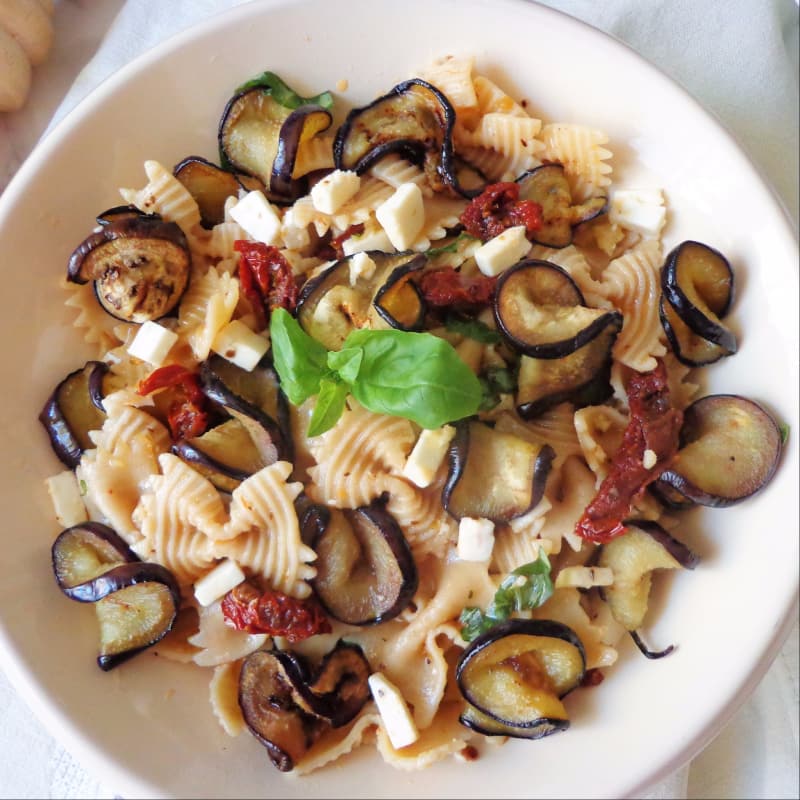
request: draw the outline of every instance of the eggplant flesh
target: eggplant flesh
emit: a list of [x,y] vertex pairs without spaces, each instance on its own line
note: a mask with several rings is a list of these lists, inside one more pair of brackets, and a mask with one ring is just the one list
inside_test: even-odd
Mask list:
[[563,248],[571,244],[573,239],[573,228],[580,223],[595,218],[606,210],[608,201],[605,196],[594,197],[581,204],[573,204],[572,194],[562,164],[545,164],[527,172],[515,179],[520,187],[520,200],[530,200],[536,202],[541,206],[543,223],[539,229],[531,234],[531,239],[535,242],[548,247]]
[[465,517],[490,519],[495,522],[506,522],[522,515],[535,507],[542,499],[555,451],[550,446],[531,443],[509,433],[500,432],[480,422],[469,421],[456,423],[456,432],[449,451],[449,473],[443,492],[443,505],[452,516],[459,520]]
[[494,719],[468,703],[459,718],[459,722],[477,733],[486,736],[499,736],[524,739],[539,739],[557,732],[563,731],[569,728],[570,722],[567,718],[540,718],[530,725],[524,726],[514,725]]
[[108,369],[107,365],[98,361],[89,361],[81,368],[70,373],[56,387],[39,415],[39,420],[45,428],[55,453],[64,464],[73,469],[79,464],[83,452],[94,447],[88,432],[101,429],[106,417],[102,407],[102,380]]
[[729,355],[737,351],[736,335],[720,321],[726,314],[731,304],[734,291],[734,276],[730,263],[720,252],[700,242],[685,241],[674,248],[668,255],[661,272],[662,290],[667,301],[689,329],[699,336],[720,347]]
[[559,358],[568,355],[589,342],[607,328],[616,312],[586,307],[580,291],[566,271],[551,262],[530,259],[519,263],[504,273],[498,282],[494,300],[494,313],[498,328],[521,353],[536,358]]
[[622,315],[613,312],[609,317],[605,328],[594,338],[573,352],[558,359],[539,359],[523,355],[520,360],[516,401],[517,412],[523,419],[530,419],[563,402],[571,402],[577,407],[602,403],[612,396],[613,392],[610,382],[610,372],[612,361],[612,348],[622,324]]
[[[210,228],[225,221],[225,203],[230,196],[238,197],[240,189],[247,189],[234,173],[223,169],[200,156],[189,156],[174,166],[173,175],[189,192],[197,203],[201,214],[201,224],[206,228]],[[256,180],[256,184],[249,187],[263,189],[263,184]]]
[[136,555],[113,529],[99,522],[85,522],[63,530],[55,540],[51,550],[53,569],[58,585],[65,594],[73,599],[84,601],[92,601],[97,598],[93,585],[94,579],[119,565],[140,561]]
[[684,321],[663,294],[659,302],[659,314],[661,323],[673,352],[679,361],[688,367],[695,367],[709,365],[733,353],[721,345],[706,339],[694,332]]
[[417,589],[419,580],[415,561],[402,531],[393,516],[378,503],[353,510],[343,510],[318,506],[314,512],[305,516],[303,525],[317,530],[313,546],[317,556],[316,562],[317,574],[312,583],[316,594],[326,611],[333,617],[348,624],[361,626],[378,624],[395,617],[408,606]]
[[102,308],[111,315],[126,322],[140,323],[161,318],[175,309],[188,285],[191,266],[191,259],[186,237],[176,223],[166,222],[159,217],[146,215],[130,216],[121,215],[85,239],[71,255],[68,266],[68,280],[81,284],[93,281],[96,296]]
[[568,722],[568,715],[561,699],[581,683],[586,667],[584,648],[579,638],[567,625],[549,620],[511,619],[494,627],[474,640],[463,652],[456,667],[456,680],[461,692],[468,704],[490,720],[512,728],[539,730],[534,739],[560,728],[559,723]]
[[668,486],[695,503],[715,507],[726,507],[738,503],[762,489],[771,479],[777,467],[782,449],[780,429],[770,414],[754,401],[737,395],[710,395],[696,401],[685,410],[680,437],[681,446],[674,462],[659,478],[658,486]]

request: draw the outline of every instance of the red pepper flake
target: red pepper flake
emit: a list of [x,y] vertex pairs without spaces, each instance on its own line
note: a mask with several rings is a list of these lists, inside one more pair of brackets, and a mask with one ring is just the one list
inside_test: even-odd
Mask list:
[[313,635],[331,632],[332,628],[320,605],[313,597],[301,600],[289,596],[281,592],[269,590],[262,593],[252,585],[246,582],[239,585],[225,595],[221,603],[221,608],[226,624],[238,630],[256,634],[263,633],[273,636],[283,636],[291,643],[301,641]]
[[[605,543],[626,531],[623,521],[628,515],[634,500],[667,468],[677,452],[679,434],[683,419],[682,411],[671,407],[667,372],[663,361],[659,361],[658,366],[649,373],[635,373],[630,380],[627,389],[630,412],[630,419],[624,432],[621,444],[611,461],[609,472],[576,526],[576,533],[589,541]],[[649,449],[656,457],[655,463],[645,467],[645,454]]]
[[262,329],[266,327],[269,314],[274,308],[281,307],[292,313],[296,308],[299,291],[291,266],[277,248],[263,243],[237,239],[233,249],[241,255],[238,272],[242,292],[250,303],[256,316],[258,329]]
[[497,278],[484,276],[469,277],[464,276],[452,267],[448,267],[425,272],[422,276],[419,287],[428,306],[445,308],[450,306],[473,308],[485,306],[491,303],[495,289]]
[[170,364],[155,370],[140,382],[137,388],[137,393],[146,396],[158,390],[171,389],[174,395],[167,412],[167,420],[173,440],[178,441],[202,435],[208,429],[209,419],[207,408],[208,402],[200,386],[198,375],[179,364]]
[[488,185],[482,193],[473,199],[462,214],[460,220],[467,232],[485,242],[501,233],[508,228],[520,225],[525,225],[527,235],[531,235],[540,229],[543,223],[542,208],[540,204],[530,200],[519,200],[520,185],[513,182],[500,182]]
[[597,668],[591,668],[586,671],[580,685],[588,688],[596,686],[603,682],[604,678],[604,674]]

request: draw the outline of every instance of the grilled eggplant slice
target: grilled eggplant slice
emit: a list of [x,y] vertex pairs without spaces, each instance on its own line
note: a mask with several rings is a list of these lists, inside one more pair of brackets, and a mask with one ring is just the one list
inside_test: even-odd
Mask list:
[[643,654],[650,658],[657,658],[669,654],[675,648],[671,646],[662,651],[651,651],[645,647],[637,631],[644,622],[647,612],[653,571],[657,569],[693,569],[699,560],[695,554],[655,522],[639,520],[626,522],[626,532],[602,546],[598,561],[598,566],[611,568],[615,579],[612,585],[601,588],[601,593],[616,620],[634,635],[634,640]]
[[561,699],[580,684],[585,673],[585,653],[581,641],[569,627],[556,621],[512,619],[498,625],[475,639],[463,652],[456,667],[456,679],[462,694],[470,705],[461,720],[472,729],[523,738],[539,738],[569,727],[569,718]]
[[99,522],[85,522],[66,529],[59,534],[51,549],[53,570],[59,587],[70,598],[84,602],[92,602],[98,598],[92,584],[95,578],[122,564],[138,562],[139,559],[122,538],[111,528]]
[[47,432],[53,449],[58,458],[67,466],[74,469],[80,462],[83,452],[94,447],[88,432],[102,428],[106,416],[102,408],[102,381],[108,370],[107,364],[97,361],[89,361],[81,368],[70,373],[56,387],[38,417]]
[[568,401],[579,407],[605,402],[613,393],[610,380],[613,344],[622,325],[622,316],[616,312],[608,315],[606,326],[598,335],[570,354],[558,359],[541,359],[523,355],[520,360],[516,404],[519,415],[525,419],[534,418],[553,406]]
[[264,467],[268,465],[255,443],[247,426],[238,419],[232,418],[197,437],[176,443],[172,448],[173,452],[209,479],[214,486],[222,491],[230,493],[243,481]]
[[148,214],[142,211],[133,205],[128,204],[112,207],[102,212],[96,216],[96,221],[98,225],[105,226],[113,222],[123,219],[129,219],[141,217],[146,217],[158,219],[163,219],[157,214]]
[[186,237],[176,223],[166,222],[157,216],[143,215],[133,216],[121,215],[101,227],[101,231],[93,233],[78,246],[70,257],[67,276],[70,281],[81,284],[93,281],[96,296],[102,308],[111,315],[126,322],[140,323],[161,318],[175,309],[188,285],[191,265],[191,259]]
[[536,358],[560,358],[574,352],[589,342],[607,328],[616,312],[587,307],[579,289],[567,272],[559,266],[546,261],[529,259],[519,263],[503,273],[498,282],[494,298],[494,314],[499,329],[521,353]]
[[447,186],[466,197],[479,193],[479,189],[463,189],[459,182],[453,152],[452,132],[455,121],[455,111],[443,93],[435,87],[423,80],[415,78],[401,83],[368,105],[351,111],[337,133],[334,145],[334,161],[337,168],[362,173],[380,159],[391,153],[397,153],[415,163],[422,164],[432,186],[437,190]]
[[550,445],[536,445],[511,434],[498,431],[482,423],[474,421],[463,421],[455,424],[456,432],[449,450],[449,472],[442,496],[444,508],[458,520],[465,517],[490,519],[496,522],[506,522],[522,515],[536,506],[543,496],[554,454]]
[[297,319],[306,332],[330,350],[339,350],[347,336],[353,329],[365,327],[379,328],[389,326],[406,330],[416,330],[421,327],[425,312],[425,305],[420,292],[411,281],[414,273],[426,264],[425,255],[408,252],[393,254],[371,251],[366,254],[376,263],[376,269],[371,279],[359,279],[355,286],[351,283],[350,261],[354,256],[343,258],[306,283],[301,291],[297,307]]
[[313,98],[302,98],[272,73],[268,72],[239,88],[226,106],[219,125],[218,138],[223,165],[259,179],[269,190],[272,199],[292,200],[305,192],[306,182],[292,177],[299,144],[331,126],[332,118],[329,109],[334,101],[328,92]]
[[780,429],[768,412],[755,402],[739,395],[708,395],[696,401],[686,409],[680,436],[681,445],[674,463],[662,474],[657,482],[658,488],[668,486],[695,503],[715,507],[726,507],[738,503],[762,489],[769,481],[777,468],[782,448]]
[[724,347],[706,339],[694,332],[683,320],[663,294],[659,302],[659,314],[661,323],[671,348],[678,360],[689,367],[705,366],[715,362],[726,356],[731,355],[730,351]]
[[[169,572],[164,570],[170,582],[160,572],[157,579],[131,582],[99,599],[94,606],[100,628],[100,651],[97,661],[99,666],[106,671],[120,664],[159,641],[170,631],[176,618],[180,603],[180,596],[177,585]],[[125,565],[116,568],[102,577],[110,576],[118,571],[120,580],[130,580],[131,574],[130,567],[154,568],[160,565],[150,564],[146,565]],[[121,574],[123,570],[128,570],[126,575]]]
[[571,245],[573,238],[573,227],[598,216],[606,210],[608,201],[606,196],[593,197],[581,204],[573,204],[572,194],[562,164],[545,164],[527,172],[517,178],[516,182],[520,185],[520,200],[531,200],[538,203],[542,209],[543,225],[529,237],[535,242],[548,247],[561,248]]
[[221,406],[244,426],[250,434],[264,466],[279,460],[292,460],[292,444],[288,402],[280,387],[278,376],[265,358],[252,372],[244,370],[215,353],[201,365],[200,376],[202,389],[205,395]]
[[684,323],[697,335],[720,347],[728,355],[735,353],[737,349],[736,336],[720,321],[726,314],[732,302],[734,290],[734,276],[730,263],[720,252],[700,242],[687,240],[675,247],[668,255],[661,272],[662,290],[666,299]]
[[347,624],[363,626],[379,624],[395,617],[408,606],[417,589],[419,580],[415,561],[402,531],[393,516],[379,503],[352,510],[343,510],[318,506],[306,514],[303,521],[305,529],[316,532],[313,548],[317,554],[317,573],[312,582],[316,595],[329,615]]
[[238,176],[199,156],[188,156],[174,167],[173,174],[185,187],[196,201],[200,210],[202,226],[211,229],[214,225],[224,222],[225,217],[224,210],[227,197],[238,196],[240,190],[248,191],[257,189],[263,191],[265,187],[261,181],[251,176]]

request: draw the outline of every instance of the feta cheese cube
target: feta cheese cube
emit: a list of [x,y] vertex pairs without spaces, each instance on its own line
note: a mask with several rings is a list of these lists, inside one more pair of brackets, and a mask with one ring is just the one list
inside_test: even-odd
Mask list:
[[255,190],[249,192],[230,208],[230,216],[255,240],[271,245],[280,245],[281,220],[278,214],[261,191]]
[[494,542],[494,523],[490,520],[482,518],[473,518],[465,517],[460,520],[457,547],[458,558],[465,561],[485,562],[491,558]]
[[392,745],[396,749],[400,749],[413,743],[419,738],[419,732],[406,703],[396,686],[391,682],[380,672],[375,672],[369,676],[368,681],[372,695],[377,707]]
[[424,208],[423,197],[420,187],[413,183],[404,183],[396,189],[394,193],[376,209],[376,218],[383,228],[395,249],[402,251],[410,248],[420,232],[424,224]]
[[209,606],[222,597],[239,584],[244,581],[246,577],[236,561],[226,558],[219,563],[216,567],[195,582],[194,587],[195,597],[200,605],[205,607]]
[[609,220],[613,223],[646,236],[657,236],[666,222],[666,211],[663,194],[660,189],[628,189],[615,191],[611,198],[609,213]]
[[268,339],[252,331],[249,327],[239,320],[233,320],[219,331],[212,342],[211,349],[231,362],[249,372],[257,365],[269,348],[269,343]]
[[422,431],[403,468],[402,475],[421,488],[429,487],[446,455],[448,447],[455,433],[455,428],[450,425],[445,425],[437,429],[426,429]]
[[326,214],[333,214],[357,193],[360,187],[361,179],[354,171],[335,170],[314,185],[310,193],[313,206],[319,211]]
[[143,361],[149,362],[155,366],[159,366],[163,363],[172,347],[178,341],[178,335],[172,331],[153,321],[145,321],[140,327],[133,340],[127,348],[130,355]]
[[365,252],[360,252],[353,254],[353,257],[349,260],[350,282],[351,286],[355,286],[359,279],[369,280],[374,275],[376,268],[375,262]]
[[509,228],[487,242],[476,250],[474,256],[477,265],[481,272],[489,277],[498,275],[522,259],[531,250],[531,244],[526,237],[526,227],[521,225]]
[[342,248],[344,256],[348,256],[358,252],[377,251],[388,253],[394,252],[396,248],[392,244],[384,229],[377,229],[377,230],[358,235],[351,236],[343,242]]
[[66,470],[45,480],[45,484],[50,496],[58,523],[64,528],[79,524],[88,520],[88,513],[83,501],[79,482],[75,474],[70,470]]

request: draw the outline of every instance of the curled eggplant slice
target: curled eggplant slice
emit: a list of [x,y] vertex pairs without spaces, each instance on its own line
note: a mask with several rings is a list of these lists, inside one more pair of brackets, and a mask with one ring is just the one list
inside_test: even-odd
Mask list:
[[649,485],[648,489],[655,498],[666,507],[672,510],[685,510],[693,507],[697,505],[694,501],[684,495],[668,483],[657,480]]
[[622,325],[622,316],[616,312],[608,315],[605,328],[595,337],[572,353],[557,359],[541,359],[523,355],[520,360],[516,405],[519,415],[525,419],[534,418],[555,405],[568,401],[579,407],[605,402],[614,393],[610,381],[613,344]]
[[[264,467],[279,460],[292,460],[292,443],[290,429],[288,401],[281,390],[277,374],[265,359],[249,372],[215,354],[201,365],[200,376],[202,390],[207,397],[220,405],[248,431]],[[254,464],[248,452],[241,454],[245,464]],[[231,477],[237,478],[235,470]]]
[[111,528],[99,522],[85,522],[66,529],[59,534],[51,549],[53,570],[59,587],[69,598],[90,603],[97,599],[93,583],[95,578],[122,564],[138,562],[138,558],[123,539]]
[[374,504],[353,510],[343,510],[318,506],[304,517],[304,528],[316,531],[313,548],[317,554],[317,573],[312,583],[316,594],[325,609],[332,617],[351,625],[375,625],[393,618],[408,606],[417,589],[419,580],[416,565],[409,546],[396,520],[381,504]]
[[102,308],[111,315],[126,322],[141,323],[163,317],[176,307],[188,285],[191,265],[191,258],[185,235],[176,223],[163,221],[160,217],[147,215],[129,216],[122,214],[85,239],[75,250],[69,260],[67,278],[80,285],[93,280],[96,297]]
[[231,196],[238,196],[240,189],[263,189],[263,183],[250,177],[248,186],[233,173],[217,166],[204,158],[197,156],[188,156],[174,167],[173,174],[189,192],[198,204],[201,215],[201,222],[206,229],[223,222],[225,218],[224,211],[226,199]]
[[168,569],[159,564],[151,562],[143,562],[137,559],[126,563],[117,564],[89,580],[74,586],[61,589],[72,599],[82,602],[96,603],[109,595],[131,586],[142,583],[158,582],[164,584],[175,594],[176,604],[180,606],[180,594],[178,586],[174,577]]
[[[699,561],[698,557],[685,545],[673,537],[657,523],[643,520],[626,521],[626,532],[602,546],[598,560],[598,566],[611,568],[615,580],[612,585],[601,588],[601,595],[608,605],[615,619],[630,632],[636,632],[644,622],[647,612],[653,571],[657,569],[693,569]],[[666,655],[673,650],[672,646],[660,652],[653,652],[644,646],[637,633],[634,640],[645,655],[650,658]]]
[[563,248],[571,244],[573,239],[573,228],[580,223],[595,218],[606,210],[608,201],[606,196],[593,197],[581,204],[574,204],[570,187],[562,165],[558,164],[545,164],[527,172],[515,179],[520,187],[520,200],[531,200],[541,205],[543,222],[540,228],[529,236],[533,241],[542,245],[555,248]]
[[502,432],[476,421],[456,422],[456,432],[449,451],[449,471],[442,497],[444,507],[457,520],[465,517],[490,519],[496,522],[505,522],[522,515],[536,506],[542,499],[555,451],[548,445],[534,444],[509,433]]
[[469,705],[465,714],[465,724],[475,729],[488,729],[491,735],[522,736],[526,738],[539,738],[569,727],[569,718],[561,699],[581,683],[586,669],[585,652],[580,640],[572,629],[561,623],[549,620],[511,619],[494,627],[471,642],[462,654],[456,667],[456,680],[462,694]]
[[360,647],[355,644],[339,641],[334,649],[325,656],[313,679],[295,683],[293,696],[296,703],[307,712],[326,721],[335,728],[344,726],[354,719],[371,697],[368,679],[371,672],[370,666]]
[[560,358],[574,352],[607,329],[611,319],[617,312],[586,307],[580,290],[566,271],[553,263],[528,258],[503,273],[498,282],[494,299],[494,313],[498,327],[521,353],[536,358]]
[[291,200],[303,193],[306,183],[292,178],[299,145],[331,126],[332,118],[329,109],[332,104],[332,97],[327,93],[311,98],[302,98],[272,73],[265,73],[238,89],[225,108],[218,128],[218,142],[224,165],[259,179],[276,199]]
[[726,356],[731,355],[731,351],[717,343],[707,340],[693,331],[684,321],[663,294],[659,302],[659,314],[661,323],[671,348],[678,360],[689,367],[705,366],[715,362]]
[[324,723],[312,714],[303,710],[295,701],[295,687],[305,680],[298,667],[297,660],[286,653],[275,650],[259,650],[244,658],[240,674],[238,700],[246,724],[251,732],[265,747],[274,766],[282,772],[290,772],[322,731]]
[[408,252],[393,254],[371,251],[367,254],[377,266],[371,278],[351,282],[351,256],[339,260],[305,284],[298,299],[297,318],[304,330],[331,350],[339,350],[347,336],[353,329],[365,327],[376,328],[389,326],[406,330],[418,330],[422,325],[426,306],[417,287],[412,281],[412,276],[426,264],[425,255]]
[[[161,640],[172,629],[180,603],[180,595],[173,578],[170,584],[160,578],[156,580],[144,580],[134,583],[129,583],[99,599],[94,606],[100,628],[100,650],[97,662],[102,669],[107,671]],[[111,571],[118,572],[135,565],[124,565]],[[160,565],[151,564],[142,566],[156,567]]]
[[397,153],[416,163],[422,163],[426,173],[434,188],[451,187],[458,193],[471,196],[480,190],[465,190],[459,184],[453,152],[452,133],[456,113],[449,101],[440,90],[423,80],[415,78],[401,83],[368,105],[351,110],[338,132],[334,143],[334,161],[337,168],[362,173],[380,159],[391,153]]
[[693,502],[711,507],[725,507],[735,504],[756,493],[768,483],[776,470],[782,449],[780,430],[775,420],[757,403],[740,395],[708,395],[696,401],[685,410],[680,437],[680,448],[672,466],[661,475],[657,482],[657,488],[668,486]]
[[102,408],[102,381],[108,370],[107,364],[97,361],[89,361],[81,368],[70,373],[55,388],[39,415],[39,420],[46,430],[55,453],[66,466],[74,468],[79,464],[83,452],[94,447],[88,432],[102,428],[106,416]]
[[699,336],[720,347],[728,355],[735,353],[737,349],[736,336],[720,321],[726,314],[732,301],[734,289],[734,276],[730,263],[720,252],[702,243],[688,240],[675,247],[668,255],[661,272],[662,290],[667,301],[689,329]]
[[156,214],[148,214],[142,211],[134,205],[129,204],[112,207],[106,210],[96,216],[96,221],[98,225],[105,226],[113,222],[123,219],[129,219],[143,217],[148,217],[157,219],[161,219],[160,215]]
[[246,425],[235,417],[205,432],[200,436],[178,442],[172,448],[173,452],[210,480],[212,484],[222,491],[231,492],[243,481],[264,467],[268,465],[255,443]]

